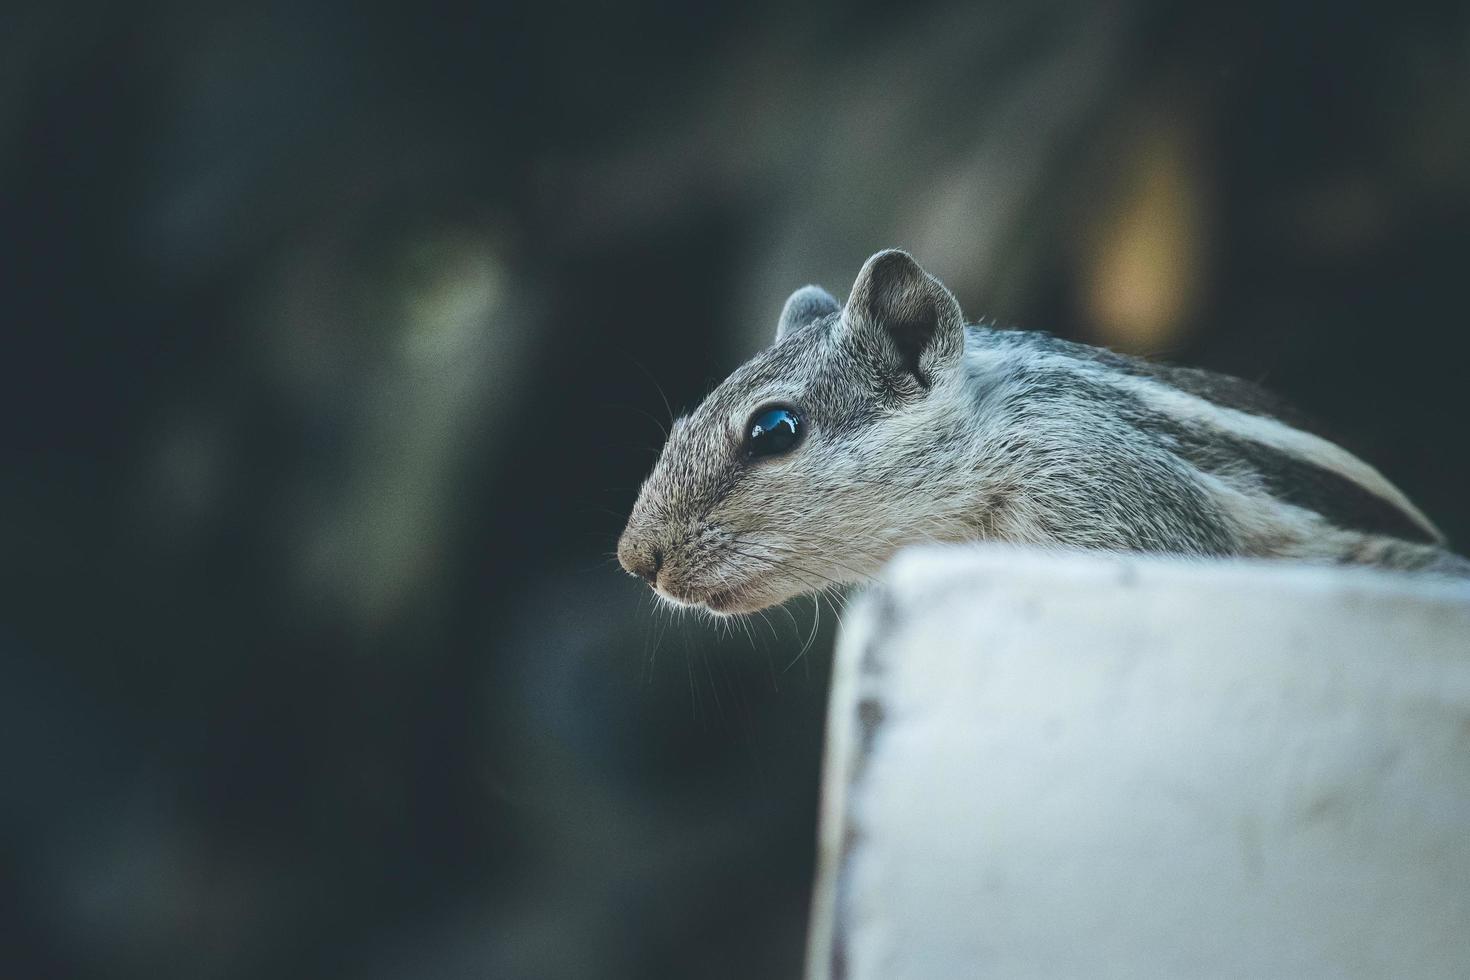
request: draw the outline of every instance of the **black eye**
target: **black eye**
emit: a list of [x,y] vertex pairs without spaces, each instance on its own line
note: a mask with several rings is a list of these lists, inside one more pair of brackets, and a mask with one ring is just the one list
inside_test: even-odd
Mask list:
[[778,455],[789,452],[797,444],[802,423],[795,410],[784,406],[775,406],[759,410],[749,422],[746,438],[747,454],[752,457],[762,457]]

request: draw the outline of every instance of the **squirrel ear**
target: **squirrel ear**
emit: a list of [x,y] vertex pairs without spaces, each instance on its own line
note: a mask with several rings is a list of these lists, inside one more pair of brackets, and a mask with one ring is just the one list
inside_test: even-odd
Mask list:
[[964,343],[964,318],[956,298],[936,279],[928,274],[906,253],[897,249],[881,251],[869,258],[857,276],[843,313],[843,324],[854,335],[867,342],[877,344],[895,369],[911,375],[926,389],[937,373],[962,354]]
[[817,319],[839,311],[840,306],[832,296],[819,286],[807,285],[791,294],[786,301],[778,321],[776,336],[778,342],[796,330],[809,324]]

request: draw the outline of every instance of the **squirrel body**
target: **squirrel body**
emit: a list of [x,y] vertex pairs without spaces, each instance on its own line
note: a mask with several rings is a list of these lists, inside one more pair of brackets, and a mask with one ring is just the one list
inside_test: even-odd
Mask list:
[[798,290],[784,305],[775,343],[734,372],[689,415],[676,420],[660,458],[641,489],[619,547],[620,562],[667,599],[724,614],[751,612],[802,593],[868,580],[898,548],[917,542],[993,540],[1052,547],[1164,553],[1201,558],[1256,556],[1470,576],[1470,562],[1448,551],[1436,527],[1380,472],[1320,434],[1279,400],[1249,382],[1205,371],[1167,366],[1032,332],[966,325],[955,298],[905,253],[891,249],[867,260],[844,306],[816,286]]

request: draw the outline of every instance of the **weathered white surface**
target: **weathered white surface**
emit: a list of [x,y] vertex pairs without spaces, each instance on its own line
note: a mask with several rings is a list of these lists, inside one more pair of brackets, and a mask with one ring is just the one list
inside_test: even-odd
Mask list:
[[909,552],[891,566],[886,585],[860,600],[844,626],[832,694],[809,978],[861,980],[992,977],[1470,977],[1470,585],[1374,573],[1263,564],[1188,564],[1146,559],[1047,555],[992,547]]

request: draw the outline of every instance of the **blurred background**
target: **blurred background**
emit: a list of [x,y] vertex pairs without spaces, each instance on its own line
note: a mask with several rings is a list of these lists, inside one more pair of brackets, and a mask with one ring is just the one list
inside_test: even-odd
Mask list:
[[0,12],[0,321],[4,326],[0,539],[8,556],[0,639],[0,973],[7,977],[797,977],[806,923],[833,609],[803,601],[731,629],[667,615],[608,556],[669,417],[769,340],[784,296],[813,280],[842,295],[871,251],[902,245],[955,290],[968,314],[1260,379],[1312,412],[1403,487],[1463,547],[1468,541],[1464,286],[1470,251],[1470,8],[1249,2],[1218,10],[1163,2],[777,3],[109,3],[57,0]]

